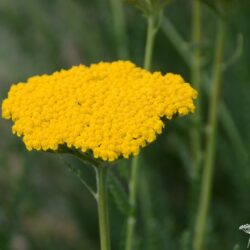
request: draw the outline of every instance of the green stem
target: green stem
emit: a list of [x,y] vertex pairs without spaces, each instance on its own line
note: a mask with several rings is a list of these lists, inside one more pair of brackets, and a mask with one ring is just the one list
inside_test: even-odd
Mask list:
[[84,179],[81,174],[81,171],[75,166],[64,160],[62,156],[59,153],[58,155],[59,157],[68,168],[68,170],[74,174],[80,181],[93,197],[96,201],[97,199],[97,195],[96,193],[92,188]]
[[[230,138],[232,142],[232,146],[234,146],[236,151],[241,152],[237,155],[239,155],[246,159],[247,151],[246,147],[243,142],[241,137],[230,112],[225,103],[221,102],[220,109],[220,114],[219,119],[227,134]],[[163,32],[175,48],[186,63],[188,67],[192,68],[192,60],[189,58],[192,58],[192,54],[189,47],[187,42],[183,38],[176,29],[174,25],[164,16],[161,28]],[[241,36],[239,36],[237,49],[235,53],[229,63],[231,65],[232,59],[234,62],[234,58],[239,56],[242,52],[242,45],[243,41]],[[209,96],[209,90],[207,82],[211,83],[209,77],[205,72],[203,79],[206,84],[202,84],[202,89],[205,95]],[[225,70],[225,63],[222,69]],[[228,66],[228,62],[227,64],[226,66]]]
[[125,248],[126,250],[130,250],[133,249],[133,240],[135,225],[136,221],[135,212],[136,205],[137,189],[137,179],[139,163],[139,158],[138,156],[133,158],[132,162],[131,171],[132,169],[129,185],[129,200],[130,210],[129,215],[127,219],[127,226],[126,239]]
[[165,36],[167,36],[167,37],[175,48],[179,53],[179,54],[185,62],[189,68],[190,67],[192,66],[192,53],[191,53],[189,44],[186,42],[176,29],[175,27],[170,21],[167,17],[164,17],[162,23],[161,28]]
[[145,52],[144,63],[144,67],[146,70],[150,70],[151,68],[152,57],[153,53],[153,49],[155,37],[156,31],[155,23],[155,19],[154,16],[149,16],[147,19],[148,24],[147,27],[147,34],[146,43]]
[[[247,157],[248,153],[245,143],[244,143],[237,127],[230,111],[227,107],[225,103],[221,100],[220,106],[219,109],[219,116],[218,118],[221,125],[231,142],[231,144],[234,148],[234,149],[238,156],[240,161],[246,162]],[[209,91],[210,89],[207,83],[204,86],[204,90],[207,96],[208,94],[209,96]],[[210,81],[208,77],[207,76],[205,80],[208,84]]]
[[[192,43],[194,46],[194,51],[192,56],[191,71],[191,82],[194,87],[200,95],[201,91],[201,79],[202,75],[201,68],[202,67],[201,62],[201,53],[200,49],[201,41],[201,5],[200,0],[193,0],[193,7],[192,30]],[[191,131],[192,141],[192,145],[194,160],[194,176],[196,176],[201,162],[201,154],[202,156],[201,147],[201,98],[198,98],[196,102],[196,113],[192,116],[193,120],[193,127]]]
[[125,18],[124,15],[122,0],[110,0],[110,4],[112,13],[113,19],[114,30],[116,43],[117,49],[117,54],[120,60],[121,59],[127,59],[128,57],[127,39],[126,32]]
[[219,95],[221,83],[224,47],[226,30],[224,21],[220,19],[218,25],[218,29],[216,45],[214,66],[213,71],[212,88],[212,92],[210,98],[210,102],[208,122],[207,141],[204,162],[204,168],[202,176],[201,189],[198,210],[197,218],[195,228],[194,242],[193,243],[194,250],[199,250],[203,249],[203,244],[205,232],[205,227],[207,219],[208,212],[210,201],[212,181],[214,164],[216,134],[218,117],[217,114],[219,102]]
[[[138,181],[139,163],[139,156],[132,158],[130,183],[129,184],[129,202],[131,211],[127,219],[126,238],[125,249],[128,250],[132,250],[133,248],[133,242],[134,232],[136,221],[135,213],[136,207],[136,201]],[[144,67],[146,70],[150,70],[151,66],[152,57],[153,53],[153,49],[156,32],[157,31],[155,23],[155,19],[153,16],[149,16],[148,18],[147,35],[145,51],[144,63]]]
[[195,114],[191,116],[192,122],[192,126],[190,130],[191,142],[192,157],[191,172],[190,200],[189,215],[189,225],[192,229],[194,224],[194,219],[196,215],[199,195],[200,186],[200,167],[202,163],[202,144],[201,146],[202,135],[201,131],[202,131],[201,119],[202,115],[201,108],[201,91],[202,70],[201,59],[201,40],[202,12],[202,8],[200,0],[193,0],[192,17],[192,46],[194,47],[190,55],[190,59],[191,83],[198,92],[199,96],[196,102],[196,110]]
[[96,169],[97,185],[97,192],[98,190],[97,198],[98,208],[99,222],[100,240],[101,250],[109,250],[111,249],[110,240],[109,221],[108,214],[108,205],[107,184],[107,179],[108,167],[106,166],[100,166]]

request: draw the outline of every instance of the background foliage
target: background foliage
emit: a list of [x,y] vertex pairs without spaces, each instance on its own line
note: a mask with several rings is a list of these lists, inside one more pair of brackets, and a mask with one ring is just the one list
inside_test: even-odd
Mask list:
[[[111,6],[109,0],[62,0],[0,0],[0,100],[4,99],[10,86],[14,82],[24,81],[31,75],[47,73],[81,63],[88,65],[95,62],[129,58],[138,65],[142,65],[145,39],[145,20],[139,11],[126,2],[123,7],[126,21],[126,35],[121,41],[117,40]],[[87,249],[94,250],[99,248],[97,213],[94,202],[78,180],[70,173],[57,156],[34,152],[27,152],[22,142],[11,134],[11,124],[0,119],[0,249],[22,250],[57,249]],[[242,34],[244,38],[244,47],[242,56],[225,70],[221,99],[228,112],[220,111],[219,116],[220,120],[217,141],[216,162],[211,205],[206,236],[206,249],[246,249],[247,235],[237,230],[239,226],[250,222],[250,204],[249,200],[250,182],[250,172],[248,158],[250,146],[250,78],[249,69],[250,47],[250,2],[246,0],[230,1],[230,19],[227,31],[225,62],[231,59],[237,45],[237,35]],[[140,173],[138,218],[135,249],[151,250],[172,249],[190,249],[190,239],[193,232],[192,228],[196,212],[196,201],[191,193],[192,173],[192,161],[190,151],[190,120],[186,118],[175,120],[166,126],[166,130],[157,141],[143,151],[143,165]],[[129,161],[125,161],[112,171],[117,178],[110,178],[110,199],[111,229],[113,249],[123,249],[123,241],[124,225],[127,212],[126,203],[127,188],[126,184],[129,168]],[[190,70],[175,46],[168,38],[162,28],[157,35],[153,63],[153,70],[180,73],[186,79],[190,79]],[[213,9],[214,1],[205,1],[204,6],[202,50],[206,77],[210,78],[213,55],[217,15]],[[190,41],[190,33],[192,2],[185,0],[171,1],[165,10],[164,14],[186,40]],[[87,166],[81,166],[79,162],[73,162],[82,168],[84,174],[92,181],[94,175]],[[206,121],[207,96],[203,93],[201,97],[204,105],[203,117]],[[129,52],[119,51],[119,41]]]

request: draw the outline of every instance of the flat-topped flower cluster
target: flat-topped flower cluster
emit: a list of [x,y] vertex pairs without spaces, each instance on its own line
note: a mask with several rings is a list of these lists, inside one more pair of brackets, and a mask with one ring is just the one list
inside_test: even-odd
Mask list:
[[162,118],[171,119],[174,114],[184,115],[194,111],[195,107],[193,101],[197,97],[197,92],[179,76],[171,73],[164,75],[158,72],[152,73],[138,67],[128,61],[118,61],[110,63],[102,62],[87,67],[82,65],[48,75],[35,76],[28,79],[26,83],[19,83],[12,86],[8,94],[8,98],[4,100],[2,107],[2,118],[14,120],[13,132],[22,138],[28,150],[51,150],[56,151],[60,145],[66,145],[70,148],[75,148],[85,152],[89,150],[93,152],[94,157],[114,162],[119,156],[127,158],[131,155],[137,155],[142,147],[156,139],[156,135],[161,133],[164,126]]

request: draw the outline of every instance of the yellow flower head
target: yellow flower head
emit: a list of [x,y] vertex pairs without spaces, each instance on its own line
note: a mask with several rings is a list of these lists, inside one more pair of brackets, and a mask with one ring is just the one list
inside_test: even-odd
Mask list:
[[48,75],[35,76],[28,79],[26,83],[19,83],[12,86],[8,94],[8,98],[3,101],[2,108],[2,116],[6,119],[12,119],[14,123],[12,129],[14,134],[21,135],[28,150],[51,150],[56,151],[60,145],[66,145],[70,148],[78,149],[84,152],[90,150],[95,157],[103,160],[113,161],[121,156],[127,158],[132,154],[137,155],[142,147],[156,139],[156,135],[161,133],[164,126],[162,118],[171,119],[174,114],[185,115],[194,111],[195,107],[193,101],[197,97],[197,92],[179,76],[171,73],[164,75],[158,72],[152,73],[138,67],[128,61],[118,61],[110,63],[102,62],[87,67],[82,65]]

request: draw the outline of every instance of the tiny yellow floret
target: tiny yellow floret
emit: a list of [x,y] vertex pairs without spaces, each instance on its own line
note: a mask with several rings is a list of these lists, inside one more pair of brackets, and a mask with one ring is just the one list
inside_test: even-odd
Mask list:
[[87,67],[82,65],[48,75],[35,76],[28,79],[26,83],[19,83],[12,86],[8,94],[8,98],[2,102],[2,116],[6,119],[12,119],[14,123],[12,130],[15,135],[22,137],[28,150],[51,150],[56,151],[60,145],[66,145],[70,148],[75,148],[85,152],[90,150],[95,158],[100,158],[106,161],[113,161],[120,157],[127,158],[131,155],[137,155],[141,148],[155,140],[157,135],[161,133],[164,126],[162,118],[172,119],[174,114],[185,115],[196,110],[193,101],[197,97],[197,92],[179,76],[171,73],[164,75],[158,72],[152,73],[138,67],[128,61],[118,61],[110,63],[102,62]]

